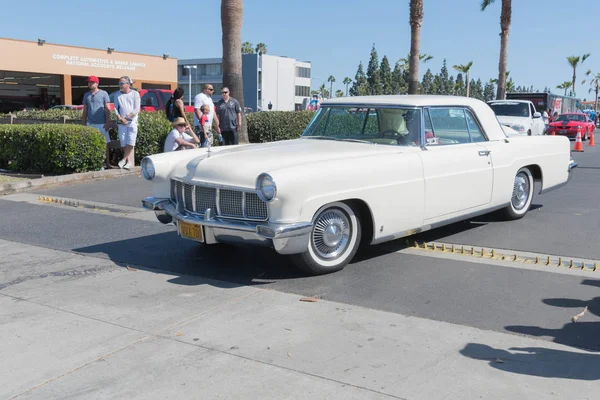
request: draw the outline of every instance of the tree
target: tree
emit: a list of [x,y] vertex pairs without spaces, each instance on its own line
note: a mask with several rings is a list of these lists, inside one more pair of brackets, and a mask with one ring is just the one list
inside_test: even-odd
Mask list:
[[260,55],[267,54],[267,48],[266,44],[262,43],[258,43],[255,50],[256,50],[256,54],[257,53]]
[[584,56],[573,56],[567,57],[567,60],[570,65],[573,69],[572,88],[573,94],[575,97],[576,87],[576,72],[577,66],[581,63],[579,62],[583,63],[590,55],[589,53],[587,54],[582,55]]
[[421,86],[421,93],[424,94],[433,94],[434,90],[434,82],[433,84],[434,77],[430,69],[428,69],[425,74],[424,73],[423,80]]
[[323,98],[330,98],[329,93],[329,91],[327,91],[324,82],[320,87],[319,89]]
[[450,76],[448,80],[448,95],[455,95],[455,81],[453,76]]
[[423,18],[423,0],[410,0],[410,18],[409,20],[411,28],[411,45],[409,67],[409,83],[408,94],[418,94],[419,74],[420,38],[420,34]]
[[348,87],[352,82],[351,78],[347,77],[345,77],[343,81],[343,83],[346,87],[345,95],[348,96]]
[[483,97],[483,87],[482,82],[479,78],[476,82],[474,79],[470,79],[469,85],[471,89],[471,97],[481,100]]
[[[595,92],[595,105],[594,109],[596,114],[598,113],[598,97],[600,93],[600,73],[598,73],[594,74],[591,69],[586,72],[586,76],[592,76],[592,77],[590,81],[591,88],[587,92],[591,93]],[[585,79],[582,83],[582,85],[586,83]]]
[[495,87],[491,80],[486,83],[483,94],[484,99],[483,100],[487,102],[488,101],[494,100],[494,93]]
[[360,61],[358,68],[352,88],[350,90],[350,96],[362,96],[368,94],[367,78],[364,72],[363,65]]
[[335,92],[335,96],[338,97],[342,97],[344,96],[344,92],[342,90],[338,90]]
[[455,84],[455,94],[458,96],[464,96],[465,94],[465,85],[462,73],[458,72]]
[[311,96],[318,96],[322,93],[318,90],[311,90]]
[[400,62],[396,62],[394,70],[392,73],[391,94],[397,94],[406,93],[407,89],[407,82],[405,78],[405,70],[403,66]]
[[440,73],[440,84],[439,93],[443,95],[447,95],[450,91],[449,86],[449,74],[448,72],[446,58],[445,60],[444,58],[442,67]]
[[[501,100],[505,98],[507,86],[506,79],[507,79],[506,74],[508,58],[508,38],[511,21],[512,11],[512,0],[501,0],[502,4],[501,9],[500,23],[501,31],[500,35],[501,39],[499,63],[499,67],[496,99]],[[481,11],[485,11],[489,6],[495,2],[495,0],[481,0]]]
[[247,42],[242,43],[241,47],[242,51],[242,54],[254,54],[255,51],[254,50],[253,44],[251,42],[245,41]]
[[567,91],[572,85],[572,81],[566,81],[562,83],[561,84],[556,86],[557,89],[564,89],[565,93],[564,95],[567,96]]
[[381,61],[380,72],[382,84],[382,93],[386,95],[392,94],[392,73],[388,58],[385,55]]
[[330,84],[330,89],[329,93],[333,93],[333,87],[332,89],[333,84],[336,80],[334,76],[332,75],[330,75],[327,80]]
[[[230,89],[230,95],[238,101],[242,110],[244,110],[244,98],[242,72],[242,58],[241,33],[243,17],[243,9],[242,0],[221,0],[222,53],[223,85]],[[239,137],[238,139],[239,143],[249,143],[248,138],[247,126],[244,113],[242,113],[242,124],[238,131]]]
[[470,62],[466,64],[454,65],[453,68],[462,73],[465,73],[466,77],[466,84],[467,82],[466,89],[466,97],[470,97],[470,86],[469,75],[470,69],[473,65],[473,61],[470,61]]
[[369,94],[372,95],[376,95],[381,94],[382,90],[381,85],[381,78],[380,74],[378,57],[376,49],[374,43],[370,55],[370,60],[367,69],[367,79]]

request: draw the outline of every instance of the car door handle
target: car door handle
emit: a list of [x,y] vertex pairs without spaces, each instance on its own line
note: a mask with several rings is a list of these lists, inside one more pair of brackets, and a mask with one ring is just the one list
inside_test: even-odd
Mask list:
[[479,153],[480,156],[488,156],[491,152],[492,151],[486,150],[480,150]]

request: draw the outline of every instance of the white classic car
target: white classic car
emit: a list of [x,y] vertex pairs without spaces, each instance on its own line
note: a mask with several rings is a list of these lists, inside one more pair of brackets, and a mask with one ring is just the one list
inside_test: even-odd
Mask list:
[[558,136],[507,136],[488,104],[475,99],[449,96],[376,96],[337,98],[324,101],[299,139],[268,143],[195,149],[147,156],[142,161],[142,175],[152,183],[153,196],[142,200],[143,208],[154,210],[159,221],[176,225],[179,236],[206,244],[223,243],[268,245],[279,253],[290,256],[297,266],[312,274],[322,274],[340,270],[350,262],[360,246],[385,242],[500,209],[511,219],[522,218],[530,208],[534,192],[534,182],[540,182],[542,192],[564,185],[577,165],[571,158],[569,138]]
[[495,113],[499,122],[503,125],[509,127],[522,134],[530,136],[533,135],[543,135],[546,130],[546,126],[542,114],[536,111],[533,102],[526,100],[495,100],[487,102]]

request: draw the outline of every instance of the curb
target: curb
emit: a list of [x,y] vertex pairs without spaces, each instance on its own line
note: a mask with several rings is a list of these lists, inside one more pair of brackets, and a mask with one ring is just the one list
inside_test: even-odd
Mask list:
[[0,195],[4,195],[22,192],[26,191],[30,189],[51,185],[72,182],[121,177],[122,176],[141,175],[141,167],[135,167],[129,170],[121,169],[115,169],[100,171],[94,171],[82,173],[45,177],[23,181],[11,182],[0,184]]

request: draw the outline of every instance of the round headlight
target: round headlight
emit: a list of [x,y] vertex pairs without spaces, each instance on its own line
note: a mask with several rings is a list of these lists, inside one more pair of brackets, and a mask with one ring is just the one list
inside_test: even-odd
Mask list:
[[152,180],[155,176],[155,169],[154,165],[152,161],[149,157],[146,157],[142,159],[141,164],[141,169],[143,177],[148,180]]
[[262,201],[269,202],[273,200],[276,196],[277,192],[276,185],[272,177],[269,174],[263,173],[257,177],[256,184],[256,191],[258,196]]

